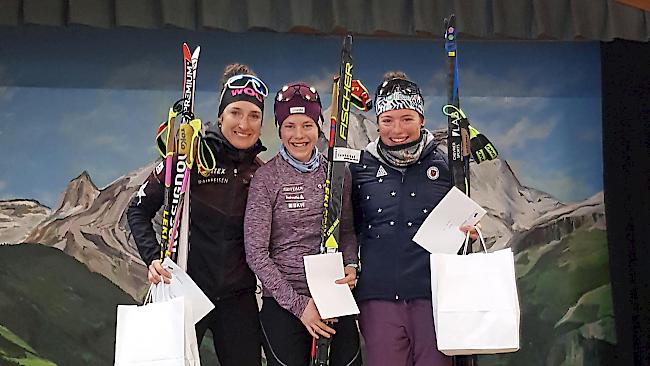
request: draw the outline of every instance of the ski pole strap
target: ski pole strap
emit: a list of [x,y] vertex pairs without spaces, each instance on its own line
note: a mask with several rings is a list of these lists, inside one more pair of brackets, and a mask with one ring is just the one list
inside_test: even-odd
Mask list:
[[179,102],[177,102],[168,110],[168,117],[167,121],[163,121],[159,126],[156,133],[156,146],[160,156],[164,158],[166,156],[167,146],[169,140],[170,126],[177,116],[179,112],[176,105]]
[[205,177],[209,176],[211,172],[216,166],[216,160],[214,152],[201,137],[199,141],[200,146],[198,149],[198,153],[197,166],[200,174]]
[[492,160],[498,156],[498,152],[490,140],[476,129],[470,125],[464,112],[459,108],[453,105],[448,104],[443,107],[443,113],[453,120],[450,122],[457,124],[462,127],[467,126],[470,136],[470,148],[471,154],[475,161],[479,164],[485,161]]
[[452,118],[452,123],[454,123],[458,124],[461,119],[466,119],[466,116],[464,112],[458,107],[454,105],[450,104],[447,104],[443,106],[442,110],[445,115]]
[[[197,136],[198,141],[197,143],[199,146],[196,151],[197,151],[196,163],[200,173],[204,176],[208,176],[212,170],[216,167],[216,160],[215,153],[201,137]],[[162,122],[158,128],[156,138],[156,147],[160,156],[164,158],[166,155],[166,136],[169,132],[169,122]]]
[[166,140],[165,134],[168,133],[168,122],[167,121],[161,123],[157,130],[156,137],[156,146],[157,150],[161,157],[165,158],[166,152],[165,154],[166,148],[166,143],[165,138]]

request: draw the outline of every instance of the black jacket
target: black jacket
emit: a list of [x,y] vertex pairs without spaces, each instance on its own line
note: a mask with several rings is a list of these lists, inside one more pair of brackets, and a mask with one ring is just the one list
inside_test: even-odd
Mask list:
[[[216,156],[217,165],[207,177],[200,175],[195,166],[190,173],[190,249],[188,257],[188,273],[212,301],[246,292],[253,292],[256,287],[256,280],[245,259],[243,232],[243,222],[250,180],[261,162],[256,155],[265,149],[259,141],[255,146],[246,151],[238,150],[231,146],[218,130],[210,131],[206,132],[205,140]],[[163,204],[165,170],[163,161],[154,170],[141,187],[139,192],[132,200],[127,211],[127,219],[142,259],[148,265],[154,260],[160,258],[160,247],[153,228],[152,219]]]
[[431,298],[430,273],[430,253],[411,239],[433,208],[437,205],[450,189],[450,176],[446,156],[438,149],[433,141],[429,141],[418,162],[402,170],[390,166],[377,154],[376,143],[371,143],[367,148],[360,163],[351,166],[353,181],[352,203],[354,208],[355,226],[359,239],[361,270],[355,294],[357,301],[374,299],[389,300],[404,300],[420,298]]

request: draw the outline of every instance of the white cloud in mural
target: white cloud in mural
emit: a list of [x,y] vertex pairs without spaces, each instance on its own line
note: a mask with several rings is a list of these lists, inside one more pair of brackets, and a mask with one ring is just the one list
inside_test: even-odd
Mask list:
[[0,180],[0,192],[2,192],[7,186],[7,182],[3,180]]
[[590,197],[594,193],[592,188],[585,182],[585,178],[576,175],[561,169],[550,170],[541,168],[529,162],[525,162],[518,169],[522,174],[516,175],[521,179],[523,184],[550,193],[565,203],[574,202]]
[[155,148],[155,134],[158,124],[166,118],[171,98],[169,91],[105,90],[77,90],[71,99],[78,94],[85,94],[83,105],[70,107],[75,113],[64,112],[58,120],[58,133],[65,137],[63,143],[70,147],[70,153],[75,156],[66,162],[72,175],[88,169],[94,182],[101,187],[127,171],[143,165],[157,156]]
[[533,122],[527,117],[523,117],[503,134],[494,136],[497,146],[504,149],[519,148],[526,146],[526,144],[533,140],[543,140],[548,137],[557,123],[555,120],[549,120],[541,122]]
[[324,95],[329,94],[331,95],[333,85],[334,75],[330,74],[323,70],[319,76],[314,75],[313,77],[308,78],[306,82],[312,86],[314,86],[320,94]]

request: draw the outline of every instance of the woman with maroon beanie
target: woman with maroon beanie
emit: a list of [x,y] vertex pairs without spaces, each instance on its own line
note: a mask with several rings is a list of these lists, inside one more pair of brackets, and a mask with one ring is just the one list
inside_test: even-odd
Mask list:
[[[320,316],[307,286],[303,261],[303,256],[319,253],[326,172],[326,160],[316,147],[321,130],[321,101],[315,89],[304,83],[294,83],[280,88],[275,99],[274,112],[282,144],[279,153],[266,164],[257,170],[251,182],[245,218],[245,246],[247,262],[263,284],[263,304],[260,314],[264,349],[269,365],[303,366],[308,364],[313,337],[332,337],[330,352],[330,366],[361,365],[358,330],[354,316],[340,317],[334,324],[325,322]],[[340,239],[340,248],[343,254],[346,278],[336,281],[354,287],[356,281],[357,247],[352,220],[350,175],[348,170],[345,180]]]

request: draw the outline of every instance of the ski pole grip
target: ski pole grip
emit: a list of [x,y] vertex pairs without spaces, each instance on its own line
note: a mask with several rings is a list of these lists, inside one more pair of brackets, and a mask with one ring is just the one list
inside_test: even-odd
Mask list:
[[179,129],[178,136],[178,151],[179,155],[187,155],[190,153],[192,136],[194,131],[192,127],[188,124],[182,124]]

